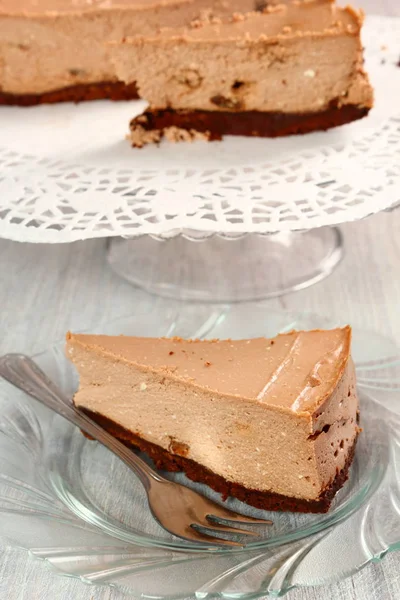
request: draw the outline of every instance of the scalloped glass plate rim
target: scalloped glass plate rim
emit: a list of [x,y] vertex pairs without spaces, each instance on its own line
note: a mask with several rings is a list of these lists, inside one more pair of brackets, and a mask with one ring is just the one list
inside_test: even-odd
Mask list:
[[[110,582],[100,583],[91,581],[81,574],[67,573],[59,568],[46,557],[35,554],[35,550],[14,541],[9,537],[5,537],[1,536],[2,539],[9,542],[12,547],[19,548],[28,552],[29,556],[38,561],[42,561],[55,573],[60,576],[79,580],[86,585],[92,587],[107,588],[112,587],[122,593],[124,597],[138,598],[138,596],[119,583],[114,583]],[[273,592],[264,589],[250,593],[245,593],[237,596],[231,595],[215,594],[195,594],[195,598],[209,600],[216,598],[225,598],[231,600],[260,600],[265,597],[282,597],[291,590],[309,586],[306,585],[292,584]],[[384,558],[386,554],[393,551],[400,550],[400,540],[356,567],[350,567],[347,573],[343,575],[342,579],[350,576],[361,570],[367,566],[372,562],[378,562]],[[164,600],[184,600],[189,597],[186,594],[182,595],[173,595],[159,596]],[[260,550],[260,548],[245,548],[233,551],[238,553],[253,555],[255,551]],[[205,559],[211,555],[203,551],[203,553],[192,553],[192,559]],[[154,596],[144,594],[139,597],[148,600],[154,600]],[[388,411],[374,400],[369,399],[375,404],[384,411]],[[331,524],[327,529],[326,533],[330,532],[335,524]],[[357,509],[348,515],[349,519]],[[304,537],[312,537],[313,533],[309,535]],[[324,538],[319,538],[316,543],[317,543]],[[362,508],[361,504],[358,508]]]

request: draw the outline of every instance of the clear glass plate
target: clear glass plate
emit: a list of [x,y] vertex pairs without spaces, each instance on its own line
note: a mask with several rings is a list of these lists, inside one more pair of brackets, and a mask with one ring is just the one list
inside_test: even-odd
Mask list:
[[[91,584],[116,585],[128,596],[146,598],[219,598],[247,600],[269,596],[279,596],[295,586],[316,585],[336,581],[354,572],[372,560],[380,559],[386,552],[400,547],[400,418],[400,352],[393,342],[374,332],[354,330],[353,355],[357,366],[363,427],[349,481],[336,497],[330,512],[325,515],[307,515],[284,513],[264,513],[229,498],[227,505],[244,513],[269,517],[274,525],[261,530],[261,538],[242,549],[219,549],[182,541],[165,532],[149,514],[144,493],[135,475],[102,446],[83,437],[76,428],[5,383],[0,381],[0,532],[12,543],[26,548],[36,557],[45,559],[60,572]],[[180,335],[186,337],[236,338],[274,335],[280,331],[336,326],[334,322],[307,314],[299,315],[272,310],[264,304],[215,307],[181,304],[157,300],[152,304],[135,306],[135,315],[98,327],[104,333],[147,335]],[[61,342],[36,357],[41,367],[70,394],[76,389],[77,379],[73,368],[65,358]],[[168,475],[202,491],[220,502],[219,496],[204,486],[190,482],[182,475]]]

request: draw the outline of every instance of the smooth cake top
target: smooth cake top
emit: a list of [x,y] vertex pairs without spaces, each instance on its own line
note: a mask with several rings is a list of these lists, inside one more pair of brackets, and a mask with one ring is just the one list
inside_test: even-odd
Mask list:
[[142,338],[118,336],[67,334],[67,351],[73,360],[74,348],[79,348],[118,361],[126,362],[146,372],[152,372],[186,383],[190,386],[200,386],[220,394],[243,397],[300,413],[313,413],[334,390],[344,372],[350,355],[351,327],[326,331],[292,332],[269,339],[193,341],[176,338]]
[[[333,0],[230,0],[228,4],[225,0],[0,0],[0,14],[29,16],[40,15],[55,16],[66,14],[79,14],[117,9],[136,11],[166,9],[170,6],[172,11],[198,7],[198,18],[191,22],[189,27],[190,37],[201,40],[204,36],[214,38],[239,35],[243,33],[250,33],[254,28],[257,32],[260,26],[264,34],[270,36],[279,34],[284,26],[296,32],[322,30],[330,27],[353,26],[359,29],[361,19],[359,13],[348,7],[342,9],[335,6]],[[177,35],[182,35],[186,30],[179,28],[166,30],[165,35],[171,35],[171,31]]]
[[139,9],[161,6],[184,4],[188,4],[192,0],[0,0],[0,13],[17,14],[22,14],[55,13],[66,13],[87,12],[95,10],[107,10],[115,8],[128,8]]
[[[71,13],[85,13],[93,11],[119,9],[119,8],[137,10],[174,6],[196,6],[198,3],[200,9],[219,9],[225,12],[229,11],[229,4],[223,0],[207,0],[206,3],[202,0],[0,0],[0,14],[21,15],[53,14],[52,15]],[[254,0],[249,4],[248,0],[242,2],[245,11],[250,9],[259,10],[263,8],[264,4],[264,0]],[[287,0],[268,0],[268,5],[273,5],[280,2],[284,2]],[[234,7],[232,7],[232,12],[237,11],[238,2],[235,0]],[[232,4],[232,0],[228,1]]]
[[[155,37],[163,39],[173,40],[177,38],[190,41],[214,41],[244,39],[251,41],[258,38],[262,40],[269,38],[300,36],[312,33],[316,33],[326,35],[335,34],[339,31],[344,31],[350,34],[355,34],[359,32],[362,22],[361,15],[350,8],[341,9],[334,5],[328,0],[315,0],[302,4],[295,2],[285,5],[278,5],[269,13],[254,12],[236,15],[226,21],[214,19],[209,22],[194,22],[191,27],[162,29]],[[133,40],[128,38],[128,42]]]

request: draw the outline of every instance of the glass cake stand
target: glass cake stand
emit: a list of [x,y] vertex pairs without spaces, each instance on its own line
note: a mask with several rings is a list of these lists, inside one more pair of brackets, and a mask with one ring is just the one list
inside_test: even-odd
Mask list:
[[[400,70],[398,66],[400,19],[367,17],[364,28],[365,61],[375,92],[375,105],[367,118],[327,131],[277,139],[228,137],[216,143],[170,144],[133,149],[125,139],[128,122],[145,108],[142,101],[47,105],[23,111],[16,107],[2,107],[0,114],[0,237],[30,243],[65,243],[97,238],[109,238],[107,261],[113,270],[127,280],[155,294],[183,299],[209,301],[235,301],[266,298],[309,286],[327,276],[339,262],[343,252],[341,235],[337,227],[345,223],[354,222],[395,206],[400,202]],[[20,135],[23,114],[24,136]]]
[[324,227],[304,232],[263,235],[252,234],[224,235],[218,234],[206,236],[202,234],[188,233],[169,237],[143,236],[131,239],[113,238],[109,241],[107,255],[108,264],[119,276],[151,293],[167,297],[193,301],[212,302],[230,302],[269,298],[311,286],[328,276],[339,263],[343,255],[343,237],[338,227]]

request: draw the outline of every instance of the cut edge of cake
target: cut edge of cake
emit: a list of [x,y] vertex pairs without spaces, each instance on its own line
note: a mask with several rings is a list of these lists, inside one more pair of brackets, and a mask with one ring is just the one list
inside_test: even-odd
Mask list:
[[135,81],[140,96],[149,102],[149,108],[130,122],[130,139],[133,146],[138,147],[165,139],[169,141],[220,140],[225,135],[277,137],[329,129],[365,117],[373,106],[373,91],[363,65],[363,51],[360,35],[364,15],[350,7],[340,8],[329,0],[312,0],[303,3],[291,2],[273,7],[269,12],[238,15],[229,22],[204,22],[195,28],[165,29],[153,36],[127,38],[121,43],[110,43],[111,55],[119,78],[128,83]]
[[[148,371],[147,379],[141,369],[132,379],[130,369],[137,370],[131,360],[112,352],[88,346],[84,350],[85,336],[68,335],[67,342],[67,355],[75,363],[81,378],[80,391],[74,396],[76,405],[123,442],[148,454],[154,461],[157,468],[173,471],[184,471],[189,478],[208,485],[224,497],[232,496],[260,509],[308,512],[327,512],[336,493],[347,479],[359,432],[358,421],[358,401],[355,386],[354,368],[348,351],[343,373],[338,362],[334,377],[340,376],[328,398],[324,398],[315,409],[297,411],[285,418],[287,411],[275,406],[266,407],[260,399],[258,410],[251,414],[255,403],[233,395],[219,394],[213,389],[205,389],[205,393],[194,392],[195,387],[179,385],[187,381],[185,377],[173,385],[171,377],[178,378],[166,368]],[[281,472],[274,472],[273,464],[266,469],[271,483],[268,489],[260,489],[259,465],[270,458],[277,463],[278,452]],[[183,416],[170,414],[171,402],[167,394],[172,394],[175,413],[183,400],[186,413],[179,434],[176,425]],[[266,433],[271,436],[270,443],[276,446],[288,436],[295,436],[279,452],[262,446]],[[216,413],[206,425],[198,403],[204,402],[204,410],[212,412],[218,398],[221,415]],[[212,438],[202,449],[198,437],[206,436],[207,426]],[[338,330],[345,345],[352,335],[349,329]],[[163,340],[163,346],[173,343],[172,358],[177,344],[186,344],[185,340],[179,341],[175,340]],[[264,417],[269,420],[271,433],[256,424]],[[246,465],[241,465],[233,449],[235,444]],[[228,461],[232,462],[238,476],[230,476]],[[127,417],[129,411],[136,414],[136,424]],[[123,399],[132,390],[132,404]],[[95,375],[91,370],[98,361],[99,373]],[[322,368],[322,375],[331,368],[327,362]],[[109,397],[114,397],[114,402],[106,406]],[[241,419],[246,411],[251,415],[247,418]],[[165,418],[160,423],[160,415],[165,414]],[[160,340],[152,340],[156,347]],[[165,404],[161,398],[164,389]],[[108,384],[104,377],[112,379]],[[150,428],[161,432],[156,434]]]

